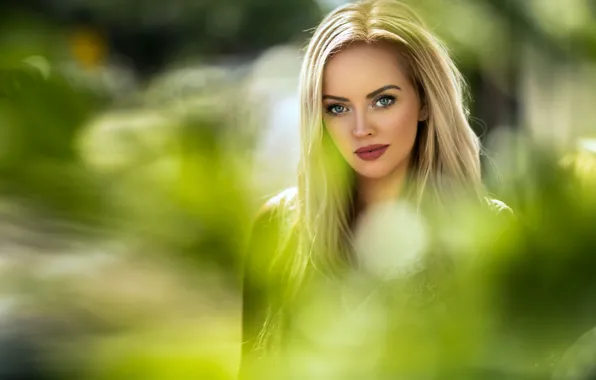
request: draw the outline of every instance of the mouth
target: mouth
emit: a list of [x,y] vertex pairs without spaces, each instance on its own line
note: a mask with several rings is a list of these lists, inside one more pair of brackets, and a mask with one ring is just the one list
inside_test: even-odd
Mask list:
[[354,152],[360,159],[367,161],[372,161],[377,159],[381,157],[386,151],[390,145],[380,144],[372,145],[360,148]]

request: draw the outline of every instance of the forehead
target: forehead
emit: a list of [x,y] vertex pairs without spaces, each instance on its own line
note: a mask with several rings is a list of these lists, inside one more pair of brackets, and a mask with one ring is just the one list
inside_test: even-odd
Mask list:
[[381,42],[372,44],[360,42],[350,45],[333,55],[326,64],[323,73],[323,93],[344,96],[364,94],[388,84],[394,84],[404,88],[410,84],[408,76],[397,46],[390,43]]

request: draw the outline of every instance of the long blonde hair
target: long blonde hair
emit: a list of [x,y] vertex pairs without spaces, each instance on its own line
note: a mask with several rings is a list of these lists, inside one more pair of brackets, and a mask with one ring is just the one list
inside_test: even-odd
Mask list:
[[426,200],[439,204],[450,194],[465,192],[480,200],[484,198],[480,169],[480,144],[468,122],[468,111],[465,105],[465,83],[443,44],[428,30],[416,14],[404,4],[396,0],[368,0],[341,6],[327,15],[317,28],[308,45],[301,72],[300,104],[301,108],[301,159],[299,166],[298,191],[292,207],[297,208],[296,229],[298,245],[287,262],[286,271],[289,298],[299,289],[308,267],[336,270],[352,265],[352,235],[350,226],[354,191],[353,171],[341,157],[326,131],[323,121],[322,98],[323,71],[326,63],[332,55],[354,42],[392,42],[409,70],[410,77],[428,114],[426,121],[419,125],[408,176],[408,196],[418,204]]
[[322,113],[322,88],[324,67],[330,56],[354,42],[392,42],[409,70],[410,78],[428,112],[428,119],[419,127],[408,177],[412,185],[411,196],[418,202],[427,199],[440,203],[445,196],[458,192],[471,193],[481,199],[483,192],[480,169],[480,144],[468,122],[468,111],[465,105],[465,84],[463,78],[450,57],[447,50],[407,5],[395,0],[369,0],[342,6],[331,12],[319,25],[308,45],[301,72],[301,156],[297,197],[302,238],[309,246],[306,253],[312,262],[332,267],[351,261],[350,202],[353,190],[351,171],[338,155],[325,129]]

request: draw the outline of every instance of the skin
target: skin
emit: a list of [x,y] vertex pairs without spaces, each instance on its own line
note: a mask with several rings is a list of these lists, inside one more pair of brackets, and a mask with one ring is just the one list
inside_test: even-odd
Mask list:
[[[358,198],[358,208],[364,209],[373,204],[397,198],[406,177],[418,129],[418,122],[426,118],[426,113],[415,87],[409,78],[395,45],[384,43],[355,43],[337,53],[328,61],[324,70],[323,85],[323,100],[324,122],[331,137],[341,154],[356,173]],[[390,145],[385,154],[375,161],[364,161],[354,153],[357,149],[374,144]]]

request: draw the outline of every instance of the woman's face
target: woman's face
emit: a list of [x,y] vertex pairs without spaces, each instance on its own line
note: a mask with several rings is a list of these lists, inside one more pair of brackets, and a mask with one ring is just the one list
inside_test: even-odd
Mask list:
[[393,173],[407,169],[416,137],[418,121],[423,119],[420,99],[403,66],[395,46],[388,43],[367,44],[363,43],[355,43],[334,55],[328,62],[324,70],[323,87],[323,98],[324,122],[331,137],[341,154],[359,176],[374,179],[383,178]]

